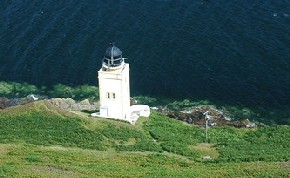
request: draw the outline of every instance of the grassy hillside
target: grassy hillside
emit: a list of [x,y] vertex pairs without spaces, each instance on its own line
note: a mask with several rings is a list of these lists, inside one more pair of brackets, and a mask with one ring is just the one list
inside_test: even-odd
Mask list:
[[[0,111],[0,177],[112,177],[208,177],[290,177],[290,151],[290,126],[269,126],[256,129],[239,129],[228,127],[217,127],[209,129],[209,143],[204,143],[204,128],[192,126],[176,120],[170,119],[157,113],[153,112],[149,119],[140,118],[135,126],[121,121],[90,117],[85,113],[69,113],[58,110],[43,100],[25,105],[8,108]],[[203,159],[204,156],[210,156],[212,159]]]

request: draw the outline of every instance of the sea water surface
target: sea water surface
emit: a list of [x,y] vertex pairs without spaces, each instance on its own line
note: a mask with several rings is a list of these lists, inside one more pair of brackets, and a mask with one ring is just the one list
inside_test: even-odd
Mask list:
[[8,81],[27,82],[32,84],[49,86],[60,83],[71,85],[89,84],[93,85],[97,84],[97,70],[101,67],[101,63],[104,53],[110,42],[114,42],[123,52],[123,57],[128,57],[127,61],[130,65],[131,91],[133,95],[138,94],[179,98],[204,99],[248,106],[253,106],[279,108],[290,108],[290,0],[284,0],[191,0],[111,0],[88,1],[70,0],[2,0],[0,8],[0,80]]

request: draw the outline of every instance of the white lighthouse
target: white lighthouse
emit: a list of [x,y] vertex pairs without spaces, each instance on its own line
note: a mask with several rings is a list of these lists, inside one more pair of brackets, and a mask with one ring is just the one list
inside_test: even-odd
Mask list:
[[99,85],[100,107],[100,117],[110,118],[114,118],[129,121],[131,124],[130,99],[130,95],[129,72],[129,64],[125,63],[124,59],[122,56],[122,51],[112,43],[112,46],[107,49],[104,56],[101,69],[98,72]]
[[122,56],[122,51],[113,44],[107,49],[104,56],[101,69],[98,71],[99,87],[100,104],[99,113],[93,113],[90,115],[106,118],[111,118],[124,120],[134,124],[140,116],[146,117],[150,117],[150,109],[148,105],[134,105],[130,106],[130,91],[129,68],[129,64],[125,62]]

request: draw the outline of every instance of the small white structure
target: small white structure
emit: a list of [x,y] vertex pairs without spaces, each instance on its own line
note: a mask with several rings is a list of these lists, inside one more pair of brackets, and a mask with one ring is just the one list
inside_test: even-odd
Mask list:
[[35,97],[35,95],[34,94],[30,94],[29,96],[28,94],[28,97],[34,99],[32,100],[36,101],[40,98]]
[[130,108],[131,115],[133,113],[137,113],[139,116],[148,117],[150,116],[150,109],[148,105],[132,105]]
[[129,64],[125,62],[122,56],[122,51],[113,44],[107,49],[104,56],[101,69],[98,72],[99,85],[100,107],[100,113],[93,113],[92,116],[97,116],[107,118],[112,118],[124,120],[134,124],[139,116],[143,116],[148,117],[150,114],[150,110],[149,106],[143,105],[138,105],[130,106],[130,95]]

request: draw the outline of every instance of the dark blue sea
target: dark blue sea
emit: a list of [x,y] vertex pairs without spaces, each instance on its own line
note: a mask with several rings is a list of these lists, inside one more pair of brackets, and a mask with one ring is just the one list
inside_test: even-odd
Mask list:
[[0,81],[28,82],[32,84],[49,86],[60,83],[71,85],[89,84],[97,86],[97,70],[101,67],[101,63],[104,53],[110,42],[114,42],[123,52],[123,57],[127,57],[130,64],[131,90],[132,95],[147,95],[180,99],[189,98],[195,100],[203,99],[253,107],[290,108],[290,0],[179,0],[109,0],[103,1],[88,0],[84,1],[74,0],[2,0],[0,8]]

